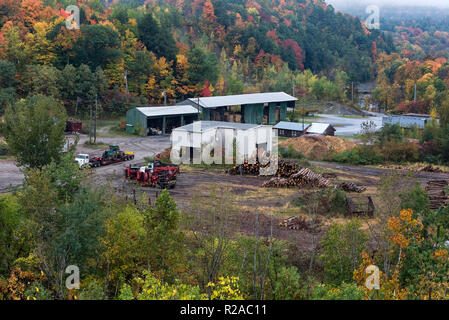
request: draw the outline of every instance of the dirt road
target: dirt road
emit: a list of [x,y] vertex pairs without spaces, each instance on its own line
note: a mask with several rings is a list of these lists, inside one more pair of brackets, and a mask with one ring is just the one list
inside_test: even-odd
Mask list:
[[[145,157],[152,157],[170,147],[170,136],[153,136],[151,137],[101,137],[97,139],[106,144],[118,144],[122,150],[134,152],[135,156],[133,163],[138,163],[143,161]],[[21,169],[16,166],[15,161],[11,160],[0,160],[0,192],[7,192],[11,187],[15,187],[21,184],[23,179],[23,174]],[[99,183],[105,181],[108,177],[112,177],[117,174],[121,176],[122,174],[123,163],[107,166],[96,169],[96,178]],[[77,153],[83,153],[101,155],[103,149],[94,149],[85,147],[84,144],[89,138],[85,135],[81,135],[77,149]],[[72,143],[74,140],[74,136],[66,136]]]

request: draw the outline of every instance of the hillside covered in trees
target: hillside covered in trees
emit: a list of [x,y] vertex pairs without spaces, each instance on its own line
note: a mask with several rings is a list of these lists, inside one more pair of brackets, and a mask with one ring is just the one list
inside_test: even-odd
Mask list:
[[[375,30],[368,31],[358,19],[335,11],[320,0],[267,0],[189,0],[151,1],[126,0],[103,3],[98,0],[63,1],[49,0],[0,0],[0,112],[17,99],[36,94],[52,96],[63,102],[70,114],[83,114],[97,95],[104,113],[121,115],[127,109],[136,105],[163,103],[162,91],[166,92],[169,102],[179,101],[185,98],[200,95],[215,95],[276,90],[292,92],[293,83],[296,96],[311,95],[315,98],[344,101],[347,97],[347,88],[351,81],[364,81],[375,77],[374,60],[380,52],[390,53],[393,49],[392,39]],[[67,6],[74,4],[80,7],[80,29],[70,30],[66,29]]]

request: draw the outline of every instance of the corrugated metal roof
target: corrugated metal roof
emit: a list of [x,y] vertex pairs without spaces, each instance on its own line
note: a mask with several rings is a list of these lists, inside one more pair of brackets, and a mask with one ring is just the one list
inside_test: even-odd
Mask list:
[[[226,96],[206,97],[199,98],[199,104],[204,108],[211,108],[240,105],[253,104],[269,103],[274,102],[280,102],[297,101],[298,99],[283,92],[273,92],[269,93],[257,93],[253,94],[231,95]],[[190,98],[189,100],[194,103],[198,105],[198,98]]]
[[140,107],[136,109],[138,110],[148,117],[152,117],[172,115],[194,114],[198,114],[198,110],[192,106],[188,105],[175,105],[177,106],[157,107]]
[[304,124],[304,128],[302,123],[291,122],[281,121],[272,128],[276,129],[287,130],[299,131],[303,131],[303,129],[305,129],[310,125],[308,124]]
[[210,129],[215,128],[229,128],[233,129],[246,130],[254,128],[261,126],[256,124],[235,123],[231,122],[213,121],[195,121],[194,123],[179,127],[173,130],[181,130],[191,132],[203,132]]
[[307,129],[307,133],[318,134],[323,134],[330,125],[331,124],[321,123],[312,123]]

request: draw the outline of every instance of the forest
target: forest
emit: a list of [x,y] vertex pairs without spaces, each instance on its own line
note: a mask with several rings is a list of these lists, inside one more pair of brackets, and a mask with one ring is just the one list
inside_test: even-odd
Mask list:
[[[368,30],[359,18],[339,12],[321,0],[127,0],[102,2],[98,0],[0,0],[0,133],[17,165],[23,169],[23,184],[0,195],[0,300],[295,300],[446,299],[449,286],[449,207],[443,206],[436,210],[429,209],[429,195],[420,182],[405,174],[378,175],[370,188],[382,201],[373,220],[345,216],[346,195],[340,189],[281,191],[276,210],[267,214],[263,206],[247,212],[237,205],[235,197],[252,205],[253,197],[274,193],[254,187],[254,193],[228,189],[226,185],[206,184],[207,196],[193,196],[187,205],[180,205],[167,190],[158,191],[155,196],[145,193],[123,195],[112,180],[97,184],[95,175],[74,163],[76,143],[63,154],[65,123],[68,117],[86,118],[92,106],[98,101],[100,117],[117,119],[132,107],[162,104],[166,95],[170,104],[190,97],[273,91],[284,91],[304,99],[352,103],[351,84],[371,81],[376,83],[371,100],[389,113],[430,113],[434,119],[420,134],[421,154],[400,128],[387,126],[375,134],[368,126],[361,134],[362,144],[329,160],[360,165],[374,165],[384,161],[400,162],[412,160],[447,164],[449,160],[449,72],[447,49],[448,33],[422,23],[391,27],[386,30]],[[302,238],[280,237],[279,218],[293,212],[304,212]],[[80,29],[67,29],[65,8],[74,4],[80,8]],[[80,269],[80,289],[66,286],[66,269],[73,265]],[[367,266],[380,266],[378,291],[367,287]],[[209,168],[183,168],[190,175],[206,175]],[[297,152],[300,163],[324,174]],[[241,224],[246,226],[245,233],[236,231]]]
[[[187,97],[271,91],[283,91],[301,96],[308,95],[315,99],[347,101],[350,83],[375,79],[374,59],[378,53],[384,52],[388,54],[394,50],[393,40],[377,30],[368,31],[359,19],[337,12],[321,0],[287,1],[228,1],[220,0],[134,1],[117,1],[106,7],[99,0],[79,1],[1,0],[0,5],[0,60],[1,76],[0,113],[17,99],[36,94],[52,95],[63,103],[70,115],[82,117],[96,96],[104,116],[122,115],[131,107],[147,104],[159,104],[163,102],[162,92],[166,93],[169,102],[181,101]],[[70,30],[66,28],[66,6],[76,3],[80,9],[80,29]]]

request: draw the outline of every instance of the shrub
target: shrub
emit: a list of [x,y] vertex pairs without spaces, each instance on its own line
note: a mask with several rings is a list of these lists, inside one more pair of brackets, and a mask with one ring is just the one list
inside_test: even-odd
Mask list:
[[419,160],[419,150],[418,145],[408,142],[388,142],[383,145],[382,151],[383,157],[385,161],[394,162],[415,162]]
[[333,213],[341,214],[345,214],[347,205],[346,199],[346,195],[342,190],[338,189],[333,189],[329,198],[330,211]]
[[300,152],[295,150],[293,146],[293,145],[289,144],[288,148],[282,147],[279,148],[279,152],[281,157],[283,158],[298,159],[303,159],[304,157],[303,153]]
[[334,156],[331,160],[338,162],[347,163],[357,165],[370,165],[379,164],[383,162],[383,158],[377,147],[371,146],[360,145],[352,149],[353,150],[344,151]]
[[292,266],[287,268],[288,267],[283,266],[280,270],[274,283],[273,297],[277,300],[292,300],[299,299],[301,294],[300,291],[300,276],[296,267]]
[[358,287],[353,283],[343,283],[338,286],[333,286],[322,284],[315,285],[312,290],[312,294],[310,298],[312,300],[364,300],[364,291]]
[[351,220],[351,221],[343,225],[336,223],[331,226],[327,232],[322,242],[323,249],[323,253],[320,257],[324,265],[325,275],[326,279],[329,283],[340,284],[343,282],[349,282],[352,280],[353,272],[358,267],[362,251],[366,249],[366,245],[369,238],[367,232],[361,230],[361,222],[357,220]]
[[7,144],[5,143],[0,142],[0,156],[5,156],[9,154],[9,148]]

